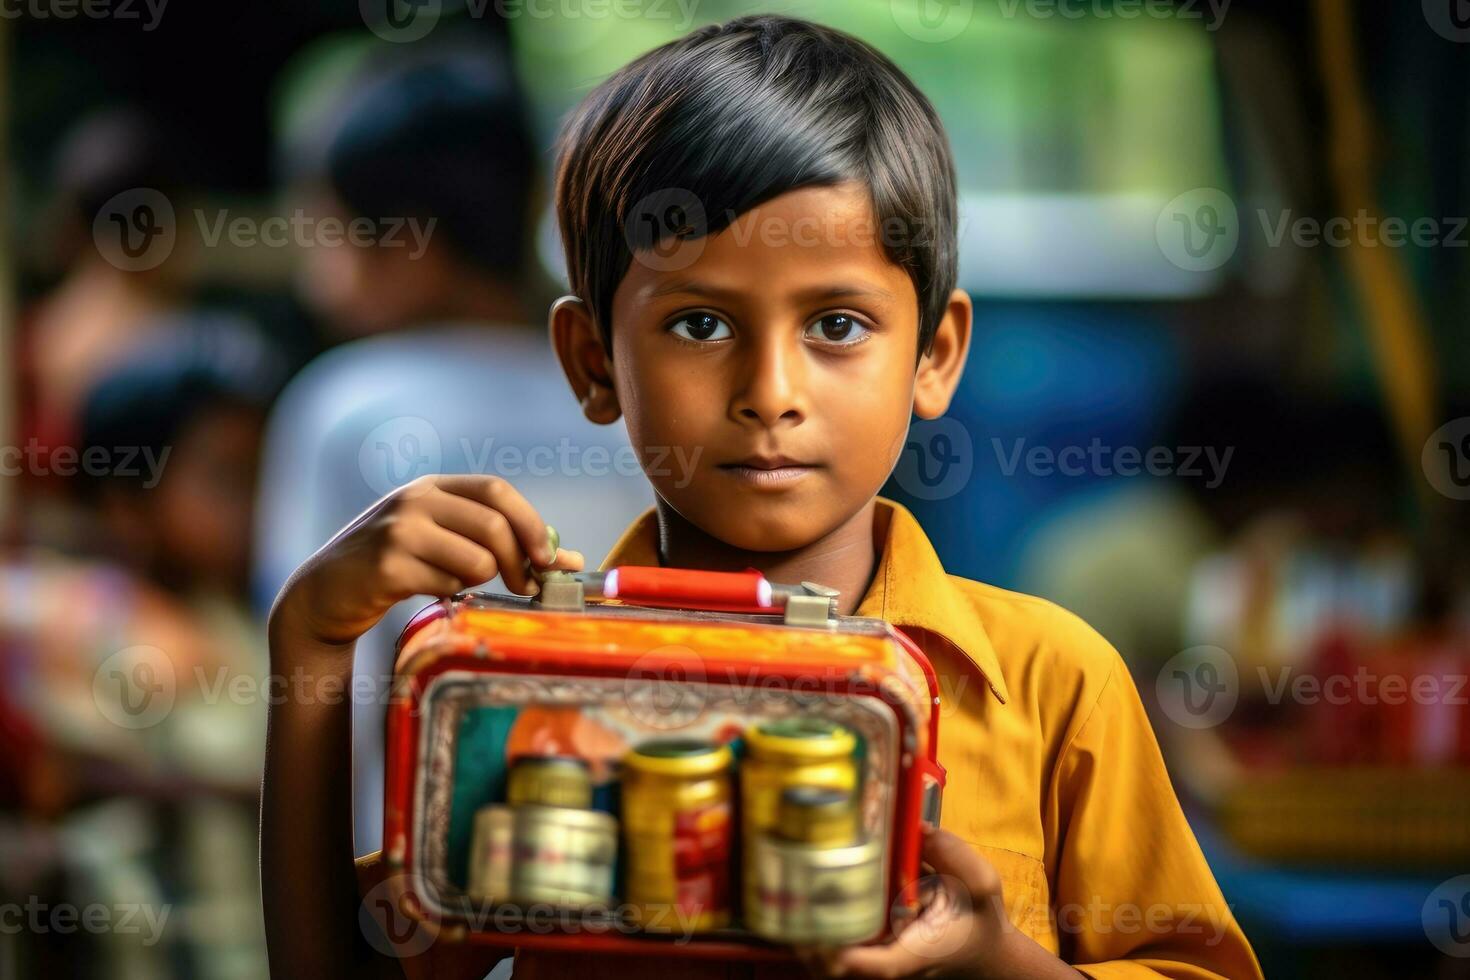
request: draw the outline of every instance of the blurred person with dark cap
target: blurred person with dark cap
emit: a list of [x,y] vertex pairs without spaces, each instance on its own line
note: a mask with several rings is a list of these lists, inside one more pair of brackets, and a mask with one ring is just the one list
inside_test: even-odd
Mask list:
[[246,587],[256,471],[265,412],[282,376],[281,360],[248,324],[229,316],[191,315],[149,325],[147,340],[101,376],[82,402],[77,436],[93,454],[74,477],[86,551],[69,557],[36,547],[0,565],[0,664],[8,682],[0,692],[0,777],[10,818],[48,859],[29,869],[16,855],[0,853],[0,879],[7,890],[25,892],[47,866],[59,873],[62,900],[76,907],[133,905],[143,910],[148,928],[73,936],[53,949],[50,934],[32,936],[23,958],[37,976],[44,965],[100,977],[257,977],[266,971],[255,861],[255,815],[264,739],[266,654],[260,625],[249,613]]
[[[435,46],[366,59],[346,83],[301,120],[285,143],[289,187],[313,219],[372,231],[304,249],[298,276],[301,296],[340,336],[359,338],[326,353],[291,382],[272,415],[263,470],[255,593],[266,608],[293,569],[380,496],[425,473],[496,473],[510,479],[558,527],[569,546],[601,554],[653,499],[621,430],[589,424],[566,388],[544,328],[527,324],[526,301],[535,295],[530,244],[539,160],[509,56],[498,44],[455,37]],[[356,847],[361,854],[377,849],[381,834],[382,698],[368,697],[355,705],[353,726]],[[386,686],[391,676],[394,639],[411,614],[430,600],[406,600],[360,642],[357,664]]]

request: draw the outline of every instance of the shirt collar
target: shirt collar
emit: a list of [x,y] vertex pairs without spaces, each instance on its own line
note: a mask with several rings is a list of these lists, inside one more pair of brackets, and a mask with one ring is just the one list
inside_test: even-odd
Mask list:
[[[1003,704],[1009,697],[993,646],[973,604],[949,576],[920,525],[907,508],[880,497],[876,500],[876,519],[884,543],[871,586],[856,610],[855,615],[882,619],[904,629],[921,645],[925,638],[913,635],[916,630],[929,634],[957,649],[982,672],[992,693]],[[601,567],[605,570],[621,565],[658,566],[658,523],[655,509],[648,510],[631,525],[613,547]]]

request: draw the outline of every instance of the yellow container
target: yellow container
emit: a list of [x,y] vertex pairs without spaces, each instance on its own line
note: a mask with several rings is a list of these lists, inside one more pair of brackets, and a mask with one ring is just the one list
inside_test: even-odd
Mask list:
[[855,735],[843,726],[818,718],[801,717],[757,724],[745,732],[746,756],[740,765],[744,830],[747,839],[755,833],[774,829],[777,824],[779,803],[782,791],[789,786],[814,786],[854,792],[857,784],[857,771],[853,756],[856,745]]
[[592,789],[589,767],[585,760],[576,757],[547,755],[543,756],[522,756],[512,763],[508,777],[507,802],[513,806],[529,804],[587,809],[591,807]]
[[841,725],[819,718],[801,716],[756,724],[745,731],[745,757],[740,761],[743,857],[743,907],[753,909],[760,901],[752,860],[760,839],[778,830],[780,797],[786,788],[800,786],[820,787],[855,793],[858,776],[853,755],[857,744],[854,733]]
[[731,797],[731,752],[726,745],[690,739],[664,739],[643,743],[623,758],[622,819],[627,845],[627,902],[637,923],[650,932],[694,932],[722,928],[730,923]]
[[804,785],[786,788],[782,793],[778,810],[777,835],[786,840],[822,847],[844,846],[857,842],[860,836],[856,809],[851,792],[829,788]]

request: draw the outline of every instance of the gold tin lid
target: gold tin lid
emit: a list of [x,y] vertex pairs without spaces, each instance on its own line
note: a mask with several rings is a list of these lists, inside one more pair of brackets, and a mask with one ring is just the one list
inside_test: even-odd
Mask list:
[[826,787],[808,786],[790,786],[782,792],[778,807],[777,832],[783,839],[823,847],[840,847],[856,843],[859,837],[857,814],[851,795],[845,791]]
[[755,724],[746,730],[745,737],[746,745],[753,754],[760,757],[789,759],[800,762],[817,762],[843,758],[852,755],[856,746],[856,737],[852,731],[838,724],[819,718],[800,716]]
[[733,757],[728,745],[696,739],[683,739],[671,738],[643,742],[625,756],[624,765],[630,769],[652,774],[679,777],[691,777],[712,774],[728,769]]
[[592,800],[591,778],[586,762],[580,758],[568,756],[521,756],[512,763],[508,781],[507,802],[511,805],[539,805],[581,808],[589,808]]

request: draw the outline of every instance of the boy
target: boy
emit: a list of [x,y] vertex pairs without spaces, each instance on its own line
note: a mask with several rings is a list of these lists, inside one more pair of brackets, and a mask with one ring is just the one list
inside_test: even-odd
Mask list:
[[[982,977],[1259,977],[1259,967],[1215,884],[1174,797],[1141,704],[1120,658],[1094,631],[1049,603],[945,575],[923,532],[904,510],[874,497],[897,459],[910,418],[942,415],[958,383],[970,337],[971,301],[955,287],[955,188],[947,140],[929,103],[891,63],[863,43],[827,28],[780,17],[752,17],[702,29],[639,58],[595,89],[568,125],[559,153],[557,204],[573,293],[552,306],[550,330],[564,369],[587,418],[606,425],[623,417],[633,446],[649,460],[672,449],[697,462],[678,478],[649,465],[658,506],[630,529],[606,563],[759,570],[775,581],[816,580],[841,590],[840,611],[889,619],[923,644],[949,693],[939,759],[949,771],[942,830],[928,834],[923,855],[944,881],[918,923],[893,943],[808,956],[809,966],[842,975],[891,977],[933,972]],[[274,669],[347,680],[355,641],[395,601],[415,593],[447,594],[499,574],[513,592],[535,593],[523,565],[580,569],[581,555],[547,550],[543,521],[508,484],[489,477],[428,477],[378,502],[307,562],[283,589],[270,618]],[[284,976],[357,976],[381,963],[358,931],[346,784],[347,711],[318,703],[273,707],[263,811],[263,861],[272,962]],[[674,967],[680,976],[794,975],[772,966],[520,952],[514,976],[634,976]],[[495,954],[407,944],[396,947],[408,976],[481,977]]]

